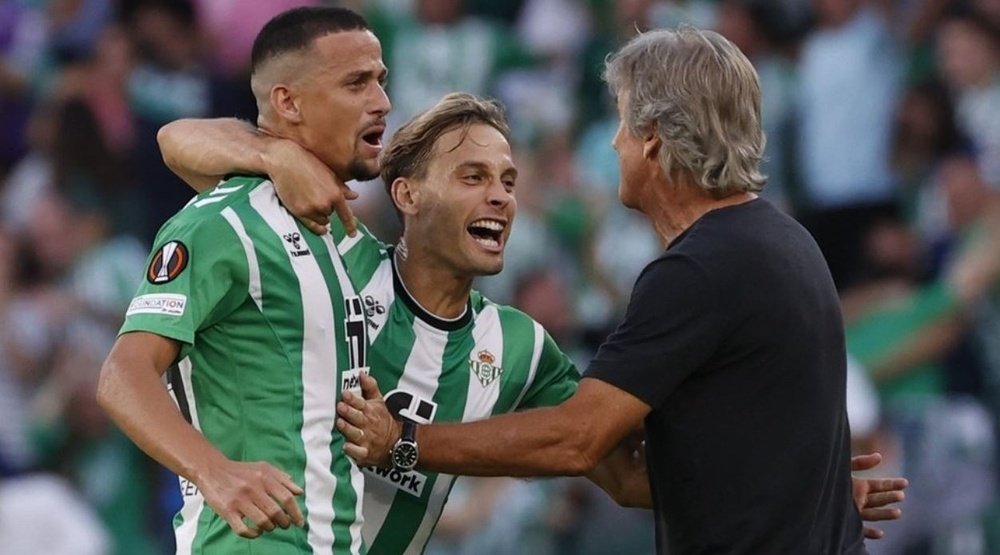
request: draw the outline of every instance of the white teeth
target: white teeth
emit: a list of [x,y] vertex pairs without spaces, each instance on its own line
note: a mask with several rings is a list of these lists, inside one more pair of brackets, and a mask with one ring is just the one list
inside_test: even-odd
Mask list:
[[499,247],[499,242],[491,238],[474,237],[475,240],[485,246],[494,248]]
[[501,231],[504,229],[504,225],[502,223],[492,220],[485,219],[481,219],[474,222],[469,227],[477,227],[487,229],[494,231]]

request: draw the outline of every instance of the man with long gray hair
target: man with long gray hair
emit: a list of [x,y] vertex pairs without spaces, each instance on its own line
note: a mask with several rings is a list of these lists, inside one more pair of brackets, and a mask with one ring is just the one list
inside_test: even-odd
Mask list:
[[363,398],[345,393],[337,426],[349,440],[346,451],[363,464],[404,466],[451,473],[526,476],[587,474],[618,444],[643,426],[659,554],[738,553],[865,554],[861,519],[852,499],[845,392],[846,358],[840,305],[828,268],[813,239],[799,224],[756,195],[766,181],[758,168],[763,150],[758,77],[747,58],[718,33],[686,29],[644,33],[610,57],[605,75],[616,96],[621,122],[613,143],[620,160],[620,201],[644,214],[667,247],[664,253],[646,267],[636,282],[625,319],[600,349],[574,395],[560,406],[526,411],[472,423],[410,426],[406,431],[388,415],[374,379],[362,379]]

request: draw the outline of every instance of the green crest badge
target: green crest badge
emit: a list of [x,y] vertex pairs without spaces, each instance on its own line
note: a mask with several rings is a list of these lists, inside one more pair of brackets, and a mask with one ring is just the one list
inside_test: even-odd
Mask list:
[[485,388],[502,375],[503,369],[493,364],[495,361],[495,356],[487,350],[482,350],[476,354],[478,360],[469,359],[470,371],[474,374]]

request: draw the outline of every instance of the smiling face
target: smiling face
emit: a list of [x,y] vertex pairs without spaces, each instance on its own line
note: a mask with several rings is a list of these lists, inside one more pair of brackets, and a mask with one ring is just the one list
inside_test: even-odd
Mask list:
[[381,138],[385,128],[385,116],[392,107],[383,87],[388,72],[382,61],[380,43],[369,30],[331,33],[316,39],[312,49],[317,58],[314,68],[295,85],[301,100],[301,137],[305,147],[313,152],[340,176],[345,179],[371,179],[378,175],[378,157],[382,148]]
[[467,127],[458,127],[442,134],[436,141],[423,179],[410,178],[414,209],[405,216],[408,244],[412,247],[418,244],[444,266],[462,276],[492,275],[502,271],[504,251],[516,211],[514,192],[517,171],[512,161],[510,145],[499,130],[487,124],[473,124]]

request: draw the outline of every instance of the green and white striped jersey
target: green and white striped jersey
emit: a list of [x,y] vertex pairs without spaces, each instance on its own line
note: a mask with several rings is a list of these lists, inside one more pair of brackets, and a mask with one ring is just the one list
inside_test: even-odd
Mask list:
[[[338,222],[332,231],[348,271],[365,303],[368,327],[370,373],[378,380],[390,410],[421,423],[471,421],[514,410],[559,404],[574,393],[580,375],[568,357],[562,353],[540,324],[513,307],[497,305],[473,291],[465,314],[455,321],[441,320],[426,311],[407,293],[393,266],[392,248],[379,242],[360,224],[357,236],[347,238]],[[418,471],[404,473],[365,467],[364,536],[371,555],[422,554],[454,482],[455,476]]]
[[274,530],[252,540],[238,537],[205,503],[195,484],[180,479],[184,505],[175,518],[177,553],[276,554],[364,554],[361,530],[361,494],[365,477],[343,451],[344,438],[335,430],[335,405],[345,384],[356,383],[365,363],[364,312],[330,236],[317,237],[305,231],[279,203],[271,183],[259,178],[235,177],[196,197],[160,229],[144,280],[129,307],[121,333],[148,331],[182,343],[178,368],[169,375],[172,392],[183,414],[208,440],[234,461],[266,461],[289,474],[306,491],[299,499],[308,526]]

